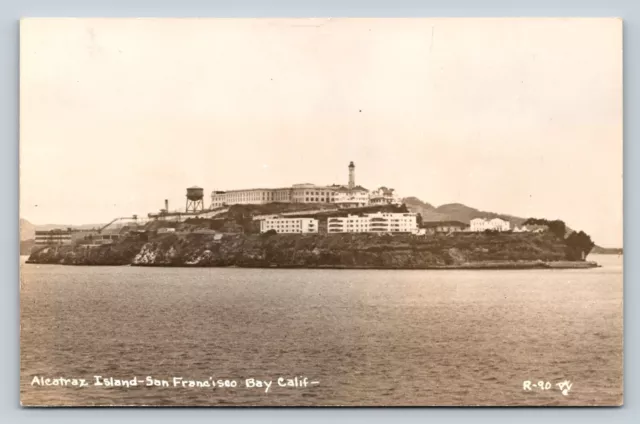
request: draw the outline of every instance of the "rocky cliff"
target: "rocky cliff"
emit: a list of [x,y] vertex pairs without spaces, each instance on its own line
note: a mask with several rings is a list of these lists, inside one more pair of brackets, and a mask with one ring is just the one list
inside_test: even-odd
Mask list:
[[113,245],[89,248],[71,247],[48,248],[32,254],[28,261],[34,263],[54,263],[76,265],[190,266],[201,267],[231,266],[246,267],[305,267],[417,269],[426,268],[536,267],[548,262],[565,260],[565,245],[551,234],[491,234],[461,233],[448,236],[423,237],[408,235],[348,234],[318,234],[296,235],[291,234],[227,235],[221,240],[214,240],[213,235],[193,234],[182,235],[172,234],[159,235],[147,242],[135,241],[124,241]]
[[131,264],[133,259],[143,246],[145,242],[137,241],[125,240],[120,243],[109,245],[95,247],[77,246],[73,247],[69,246],[62,246],[48,247],[32,252],[26,263],[56,264],[69,265],[127,265]]

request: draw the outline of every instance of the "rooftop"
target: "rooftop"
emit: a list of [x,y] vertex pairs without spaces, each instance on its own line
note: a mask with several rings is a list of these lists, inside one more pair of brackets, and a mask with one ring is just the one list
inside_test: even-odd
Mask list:
[[[358,185],[351,189],[346,186],[338,186],[338,188],[336,190],[340,192],[367,192],[369,191],[365,188],[359,185]],[[335,187],[335,184],[334,186],[331,187]]]

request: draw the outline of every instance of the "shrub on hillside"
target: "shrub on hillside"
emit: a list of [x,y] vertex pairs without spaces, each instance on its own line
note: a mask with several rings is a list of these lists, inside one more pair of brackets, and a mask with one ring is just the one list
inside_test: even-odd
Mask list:
[[543,225],[548,227],[551,232],[561,239],[564,240],[566,232],[566,224],[561,220],[552,220],[533,218],[528,218],[524,223],[524,225]]

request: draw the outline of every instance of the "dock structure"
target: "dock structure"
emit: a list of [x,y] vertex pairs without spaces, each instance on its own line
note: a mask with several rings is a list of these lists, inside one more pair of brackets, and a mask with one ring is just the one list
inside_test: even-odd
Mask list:
[[[126,233],[147,223],[149,219],[139,219],[136,214],[130,217],[121,217],[115,218],[106,224],[95,228],[56,228],[48,230],[37,230],[35,233],[35,247],[37,248],[70,245],[98,245],[111,243],[119,239],[123,233]],[[124,225],[120,224],[124,221]]]
[[212,218],[220,214],[227,212],[230,209],[226,208],[220,208],[205,210],[198,212],[170,211],[162,210],[156,213],[149,213],[148,216],[149,219],[158,220],[164,220],[177,221],[181,222],[187,219],[192,218],[201,218],[205,219]]

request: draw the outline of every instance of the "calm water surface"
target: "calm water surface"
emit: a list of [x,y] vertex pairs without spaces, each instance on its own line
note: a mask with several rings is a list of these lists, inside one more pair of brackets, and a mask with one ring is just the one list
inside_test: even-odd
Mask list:
[[[587,270],[463,271],[305,270],[211,268],[197,269],[118,267],[82,267],[22,264],[21,290],[21,399],[24,405],[522,405],[550,405],[619,404],[622,400],[622,314],[623,298],[622,257],[613,256],[591,257],[604,267]],[[236,379],[237,388],[87,387],[83,388],[30,386],[34,376],[87,378],[92,384],[95,375],[126,379],[151,377],[169,380],[175,376],[197,380]],[[523,391],[523,380],[560,382],[566,379],[574,383],[567,397],[556,389]],[[304,388],[276,387],[278,377],[305,376],[319,384]],[[246,378],[275,380],[269,392],[243,387]]]

